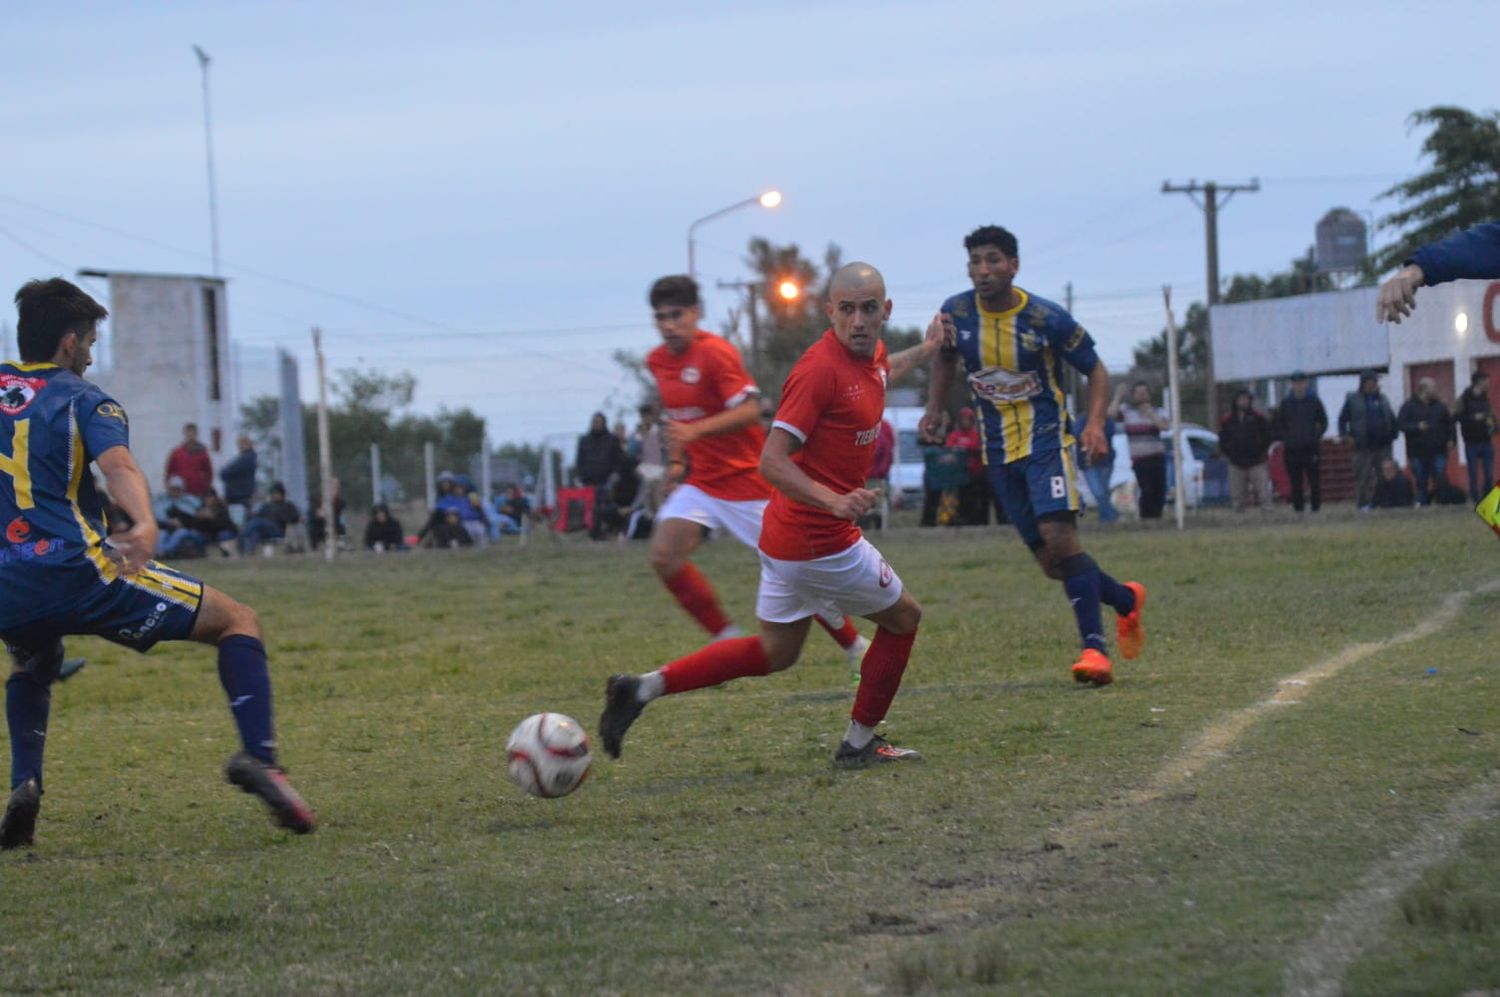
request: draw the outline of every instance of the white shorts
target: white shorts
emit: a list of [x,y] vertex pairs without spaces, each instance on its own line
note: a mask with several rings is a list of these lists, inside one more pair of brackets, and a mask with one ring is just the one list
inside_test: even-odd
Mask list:
[[684,519],[709,529],[727,531],[743,544],[754,549],[758,547],[764,513],[769,501],[765,499],[732,501],[715,498],[691,484],[680,484],[668,496],[655,516],[657,520]]
[[862,537],[856,544],[833,555],[806,561],[778,560],[760,552],[762,568],[757,603],[757,618],[774,623],[788,623],[816,614],[830,619],[845,615],[864,617],[889,608],[898,601],[904,589],[902,582],[876,548]]

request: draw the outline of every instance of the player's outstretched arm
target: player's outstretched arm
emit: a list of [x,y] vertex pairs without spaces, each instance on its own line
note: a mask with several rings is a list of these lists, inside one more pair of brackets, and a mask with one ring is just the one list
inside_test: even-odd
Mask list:
[[131,529],[110,538],[111,554],[126,574],[135,574],[149,561],[156,548],[158,532],[146,478],[126,446],[115,446],[96,457],[96,463],[104,476],[107,492],[133,522]]
[[1416,292],[1424,283],[1425,278],[1423,270],[1414,264],[1408,264],[1380,286],[1377,302],[1377,321],[1398,324],[1414,310]]
[[762,476],[774,487],[792,500],[830,512],[837,517],[853,521],[861,518],[873,507],[878,497],[874,491],[861,488],[842,495],[806,475],[790,458],[801,446],[801,442],[796,436],[778,426],[773,428],[762,451],[760,468]]
[[889,357],[889,383],[897,383],[917,367],[928,362],[940,352],[941,348],[952,341],[951,325],[952,319],[939,313],[930,322],[923,342]]
[[715,414],[692,422],[667,422],[665,432],[669,447],[680,457],[682,448],[698,439],[737,432],[759,421],[759,392],[750,395],[738,404]]
[[1080,438],[1080,445],[1090,458],[1101,458],[1108,453],[1109,446],[1104,434],[1104,428],[1110,397],[1110,377],[1104,364],[1100,360],[1088,374],[1087,389],[1087,420]]

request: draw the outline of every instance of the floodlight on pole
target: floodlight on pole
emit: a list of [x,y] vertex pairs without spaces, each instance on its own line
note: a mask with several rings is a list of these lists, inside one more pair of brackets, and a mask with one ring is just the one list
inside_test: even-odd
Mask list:
[[195,44],[192,47],[200,65],[202,84],[208,190],[211,245],[212,275],[216,277],[220,275],[219,256],[219,242],[214,164],[210,108],[209,75],[210,56],[199,46]]
[[688,228],[688,275],[696,279],[695,258],[695,233],[698,227],[708,222],[743,208],[757,205],[770,209],[778,207],[783,199],[781,192],[773,189],[727,206],[693,221]]
[[799,299],[802,293],[802,287],[796,280],[789,278],[780,280],[777,284],[777,290],[778,294],[783,301],[791,302]]

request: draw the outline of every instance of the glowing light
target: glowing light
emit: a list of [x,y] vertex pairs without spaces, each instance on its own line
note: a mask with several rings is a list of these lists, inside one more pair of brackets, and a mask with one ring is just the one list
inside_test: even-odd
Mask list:
[[777,284],[777,291],[780,297],[786,301],[794,301],[798,299],[802,293],[802,289],[799,283],[791,279],[784,279]]
[[1454,323],[1454,328],[1459,335],[1466,334],[1469,324],[1468,313],[1460,312],[1455,316]]
[[760,196],[759,203],[766,208],[774,208],[779,206],[782,201],[782,194],[776,190],[770,190]]

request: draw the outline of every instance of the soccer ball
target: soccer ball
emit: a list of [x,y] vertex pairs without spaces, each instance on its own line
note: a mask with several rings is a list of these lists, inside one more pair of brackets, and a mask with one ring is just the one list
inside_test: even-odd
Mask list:
[[584,782],[590,771],[592,758],[588,736],[579,723],[568,716],[556,713],[539,713],[526,718],[512,732],[507,743],[508,770],[513,781],[527,793],[546,798],[554,798],[568,795]]

